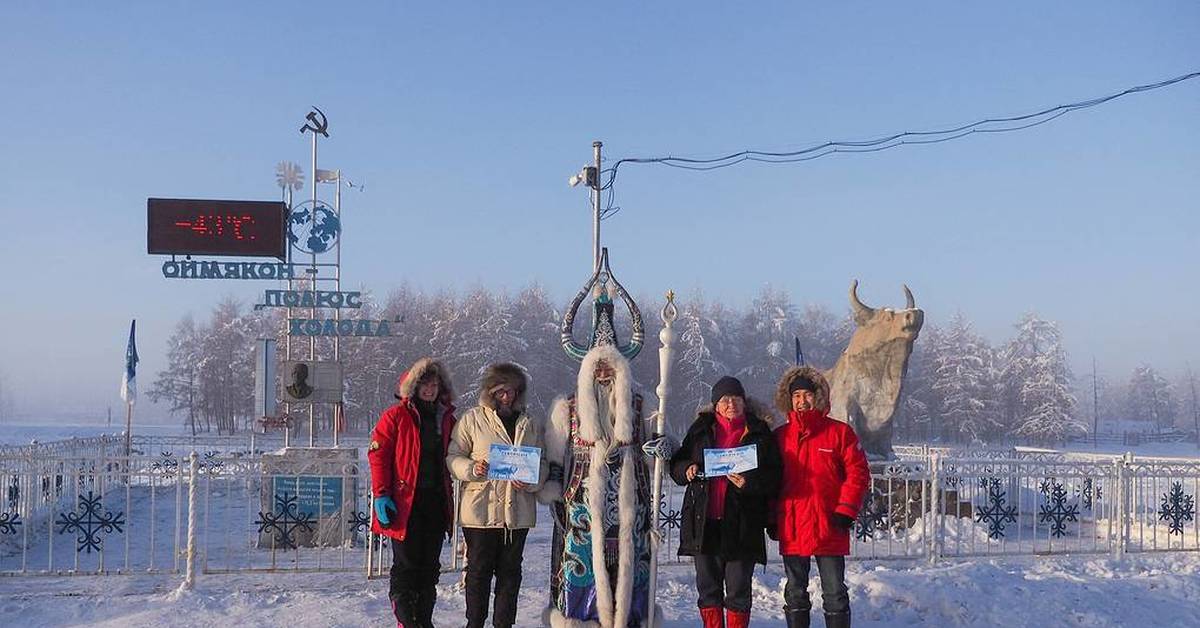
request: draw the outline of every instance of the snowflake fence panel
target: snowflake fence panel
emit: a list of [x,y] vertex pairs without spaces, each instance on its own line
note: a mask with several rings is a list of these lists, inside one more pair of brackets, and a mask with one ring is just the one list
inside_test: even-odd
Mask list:
[[930,559],[1006,555],[1101,554],[1119,556],[1126,552],[1200,551],[1196,497],[1200,487],[1200,461],[1136,461],[1130,455],[1106,460],[1056,456],[1040,452],[1012,459],[985,456],[942,458],[935,452],[927,459],[872,463],[872,485],[853,530],[852,557],[870,559],[926,557]]
[[[282,463],[278,454],[259,454],[253,450],[213,449],[196,453],[194,484],[192,458],[172,442],[146,442],[142,454],[125,458],[105,444],[79,456],[50,456],[51,449],[0,454],[0,575],[185,573],[189,537],[197,573],[206,574],[260,571],[358,571],[370,578],[387,576],[393,556],[388,539],[370,533],[372,513],[368,465],[352,451],[337,459],[303,456]],[[994,455],[948,458],[932,451],[928,457],[872,463],[871,487],[852,531],[852,558],[877,560],[959,558],[1014,555],[1101,554],[1200,550],[1197,503],[1200,486],[1200,461],[1135,460],[1132,456],[1097,461],[1039,455],[1004,459]],[[677,557],[683,489],[667,483],[659,507],[660,563],[688,560]],[[465,548],[458,528],[443,549],[443,570],[459,571],[465,563]],[[553,533],[552,516],[539,506],[538,527],[531,531],[530,544]],[[195,490],[194,528],[188,529],[189,492]]]
[[3,484],[3,499],[0,503],[0,575],[117,574],[179,572],[183,513],[179,510],[186,498],[186,460],[138,457],[117,456],[109,450],[90,457],[50,456],[43,451],[0,454],[0,480]]

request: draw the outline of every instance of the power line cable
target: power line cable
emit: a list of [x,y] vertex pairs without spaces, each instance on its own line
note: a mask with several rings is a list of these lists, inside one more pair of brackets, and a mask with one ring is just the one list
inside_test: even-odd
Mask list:
[[669,156],[646,158],[624,158],[615,162],[612,167],[602,170],[601,175],[608,174],[608,180],[600,189],[610,191],[605,214],[612,215],[614,192],[613,187],[621,164],[659,164],[687,170],[706,171],[729,167],[747,161],[763,163],[794,163],[813,160],[835,153],[863,153],[878,152],[902,146],[942,143],[978,133],[1003,133],[1023,130],[1047,123],[1069,113],[1101,105],[1130,94],[1155,90],[1200,77],[1200,70],[1158,82],[1137,86],[1104,96],[1046,108],[1036,112],[1015,116],[988,118],[951,128],[920,131],[906,131],[861,141],[831,141],[792,151],[774,151],[744,150],[712,158],[696,158]]

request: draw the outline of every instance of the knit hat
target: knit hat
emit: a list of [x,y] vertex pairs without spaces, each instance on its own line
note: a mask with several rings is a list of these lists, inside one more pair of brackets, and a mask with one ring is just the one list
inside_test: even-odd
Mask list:
[[797,390],[803,390],[815,393],[818,391],[816,384],[810,379],[803,376],[796,377],[789,383],[788,390],[789,395],[794,393]]
[[738,379],[730,376],[723,376],[712,386],[711,401],[714,405],[724,396],[737,396],[745,399],[746,394],[742,384]]

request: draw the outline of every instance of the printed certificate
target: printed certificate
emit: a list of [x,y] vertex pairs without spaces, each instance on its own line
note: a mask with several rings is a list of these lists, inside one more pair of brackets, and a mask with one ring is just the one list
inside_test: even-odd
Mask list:
[[758,465],[756,445],[748,445],[740,447],[727,449],[704,449],[704,472],[706,477],[714,477],[723,476],[733,473],[740,473],[751,470],[756,469]]
[[489,466],[487,476],[489,480],[515,480],[531,484],[537,484],[539,477],[541,448],[522,446],[513,446],[494,442],[490,447],[488,460]]

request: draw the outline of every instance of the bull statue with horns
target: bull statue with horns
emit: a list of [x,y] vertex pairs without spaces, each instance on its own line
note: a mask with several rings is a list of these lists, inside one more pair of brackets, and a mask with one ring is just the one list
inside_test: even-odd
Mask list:
[[892,450],[893,418],[899,402],[904,378],[915,341],[923,325],[924,312],[916,307],[915,300],[907,285],[903,286],[906,302],[905,309],[875,308],[864,305],[857,295],[858,280],[854,280],[850,288],[849,296],[857,328],[832,370],[826,374],[831,390],[829,416],[846,422],[854,428],[867,455],[872,459],[890,459],[894,457]]

